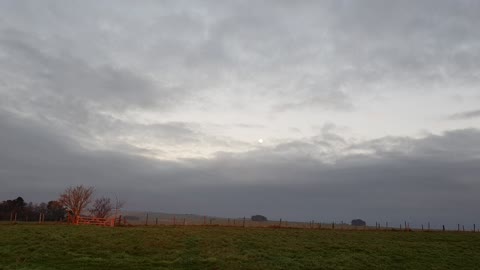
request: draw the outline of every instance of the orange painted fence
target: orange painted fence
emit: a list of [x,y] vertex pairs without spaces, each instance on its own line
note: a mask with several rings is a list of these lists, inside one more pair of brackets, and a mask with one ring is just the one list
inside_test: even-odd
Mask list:
[[76,220],[75,224],[80,225],[88,225],[105,226],[114,227],[115,223],[114,219],[110,219],[93,217],[78,217]]

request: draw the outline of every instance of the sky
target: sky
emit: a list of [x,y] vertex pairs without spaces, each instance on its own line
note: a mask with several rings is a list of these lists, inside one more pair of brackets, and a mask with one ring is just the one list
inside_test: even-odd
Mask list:
[[381,0],[269,1],[38,1],[0,1],[0,201],[21,196],[28,201],[47,201],[56,198],[67,186],[83,184],[96,187],[97,195],[118,196],[127,201],[126,208],[133,210],[202,214],[231,217],[261,214],[273,219],[340,221],[362,218],[369,223],[410,221],[412,225],[429,222],[435,225],[479,222],[480,162],[480,2],[472,0],[427,0],[385,1]]

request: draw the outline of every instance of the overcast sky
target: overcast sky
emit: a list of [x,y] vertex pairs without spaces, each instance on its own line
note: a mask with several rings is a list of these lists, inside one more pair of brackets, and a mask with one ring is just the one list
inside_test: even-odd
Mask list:
[[95,185],[98,195],[118,194],[127,200],[129,209],[236,217],[263,214],[271,218],[335,221],[363,218],[370,223],[377,221],[448,224],[479,222],[480,186],[480,29],[480,0],[428,1],[338,0],[322,1],[84,1],[0,1],[0,201],[21,195],[28,201],[54,200],[62,190],[71,185]]

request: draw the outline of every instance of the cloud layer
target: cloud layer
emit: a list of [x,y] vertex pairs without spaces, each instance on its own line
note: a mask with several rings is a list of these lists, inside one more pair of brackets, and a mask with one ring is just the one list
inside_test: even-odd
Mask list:
[[440,136],[432,135],[419,139],[392,137],[338,146],[340,138],[313,138],[307,142],[292,142],[239,154],[221,153],[210,159],[190,159],[179,162],[161,161],[112,151],[87,151],[58,134],[52,133],[45,127],[2,114],[0,125],[2,133],[0,137],[1,155],[2,196],[15,196],[19,194],[32,199],[45,200],[57,195],[66,186],[80,183],[96,186],[100,193],[117,193],[127,198],[131,209],[139,209],[203,213],[215,215],[240,216],[258,212],[266,213],[273,218],[332,220],[338,221],[360,216],[369,220],[400,222],[405,219],[417,224],[428,221],[436,224],[462,222],[469,224],[475,221],[475,207],[470,206],[476,201],[480,186],[477,178],[480,172],[480,151],[471,145],[480,145],[480,131],[474,129],[453,131]]

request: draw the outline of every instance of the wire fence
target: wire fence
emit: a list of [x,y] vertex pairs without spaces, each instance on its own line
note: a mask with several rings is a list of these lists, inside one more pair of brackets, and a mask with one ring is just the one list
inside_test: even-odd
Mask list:
[[291,221],[281,219],[277,220],[259,221],[252,220],[248,217],[234,218],[227,218],[203,216],[191,215],[158,215],[150,213],[146,213],[142,216],[132,216],[126,215],[118,217],[118,224],[134,226],[218,226],[241,227],[289,228],[310,229],[339,230],[358,230],[356,231],[366,230],[370,231],[374,230],[381,231],[437,231],[460,232],[480,232],[476,224],[467,225],[459,224],[454,228],[443,225],[432,226],[430,222],[413,226],[407,221],[394,226],[393,223],[385,222],[381,223],[377,222],[373,225],[356,226],[343,222],[325,222],[312,220],[307,222]]
[[[325,222],[312,220],[307,222],[291,221],[281,219],[277,220],[257,221],[253,220],[249,217],[233,218],[228,218],[192,215],[187,214],[183,215],[148,213],[141,215],[133,215],[126,213],[121,213],[116,216],[109,217],[116,226],[215,226],[234,227],[257,228],[286,228],[309,229],[332,230],[378,231],[418,231],[431,232],[435,231],[454,232],[480,232],[480,230],[476,224],[467,225],[461,224],[456,224],[456,228],[448,227],[444,225],[431,226],[430,222],[413,226],[406,221],[397,225],[387,222],[376,222],[374,226],[372,225],[355,226],[344,222]],[[10,220],[0,220],[0,224],[69,224],[67,220],[59,220],[55,221],[49,220],[45,220],[45,214],[39,214],[38,219],[19,219],[14,215],[10,216]]]

